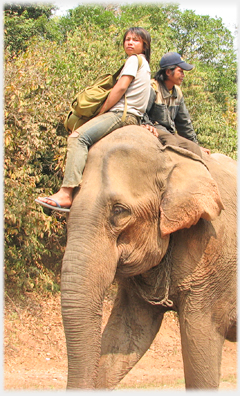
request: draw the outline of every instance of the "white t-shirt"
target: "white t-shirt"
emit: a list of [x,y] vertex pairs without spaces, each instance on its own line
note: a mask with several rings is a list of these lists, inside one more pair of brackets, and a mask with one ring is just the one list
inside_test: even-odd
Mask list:
[[[127,58],[126,62],[119,76],[119,78],[124,75],[129,75],[134,77],[127,90],[125,94],[127,99],[127,112],[141,117],[145,113],[147,106],[150,94],[150,84],[151,74],[149,65],[144,55],[141,54],[142,60],[142,64],[138,71],[138,60],[137,56],[133,55]],[[117,104],[112,107],[109,111],[124,111],[125,102],[124,95]]]

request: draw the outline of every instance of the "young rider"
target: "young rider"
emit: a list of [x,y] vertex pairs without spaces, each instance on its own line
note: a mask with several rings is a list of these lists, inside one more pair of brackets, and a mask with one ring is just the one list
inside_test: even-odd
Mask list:
[[[74,188],[79,186],[82,178],[82,174],[87,160],[88,150],[92,145],[111,132],[123,126],[133,124],[140,125],[140,122],[146,110],[150,93],[150,69],[149,65],[150,61],[151,45],[150,47],[151,39],[150,35],[145,29],[138,27],[133,27],[126,31],[123,38],[123,47],[128,57],[116,83],[109,95],[102,108],[100,114],[75,130],[68,138],[67,153],[67,158],[63,183],[59,191],[50,197],[39,197],[35,201],[43,206],[60,211],[68,212],[72,204]],[[127,115],[124,123],[121,119],[123,114],[125,102],[124,95],[126,95],[127,103]],[[143,62],[138,69],[138,59],[136,54],[141,56]]]

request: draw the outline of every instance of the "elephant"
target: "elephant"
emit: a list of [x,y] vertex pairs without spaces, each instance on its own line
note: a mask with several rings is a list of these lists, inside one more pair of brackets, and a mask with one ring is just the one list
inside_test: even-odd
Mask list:
[[[61,269],[61,305],[68,357],[68,372],[67,389],[113,389],[141,358],[149,348],[160,328],[165,312],[171,310],[176,312],[179,320],[185,383],[186,389],[215,389],[219,387],[222,351],[224,340],[236,341],[236,168],[236,161],[222,154],[203,154],[203,158],[182,148],[162,145],[159,140],[143,127],[129,125],[116,130],[99,141],[90,148],[80,188],[76,191],[71,209],[67,219],[67,241]],[[113,282],[117,282],[117,293],[111,313],[103,332],[101,328],[104,296]]]

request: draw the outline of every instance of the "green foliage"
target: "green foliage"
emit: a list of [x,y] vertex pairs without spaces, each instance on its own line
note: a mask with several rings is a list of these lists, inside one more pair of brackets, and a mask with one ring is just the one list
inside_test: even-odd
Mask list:
[[[62,257],[65,240],[65,218],[60,216],[56,217],[46,217],[41,211],[36,211],[34,199],[45,190],[46,194],[51,192],[53,187],[59,186],[62,175],[62,163],[65,151],[66,137],[62,132],[64,128],[59,127],[59,121],[51,115],[55,112],[59,105],[58,96],[54,90],[49,87],[48,68],[45,63],[47,56],[53,55],[50,51],[42,60],[38,58],[38,53],[33,50],[29,50],[15,61],[7,61],[5,65],[5,101],[6,105],[5,118],[5,235],[5,272],[7,281],[16,282],[17,286],[26,288],[26,281],[29,288],[37,285],[32,281],[36,278],[38,283],[38,287],[44,287],[45,279],[50,276],[49,272],[58,259]],[[40,276],[36,277],[36,270],[40,272]]]
[[153,76],[158,68],[160,58],[166,52],[172,50],[181,52],[187,60],[195,64],[195,68],[190,72],[185,74],[183,89],[185,100],[201,145],[236,158],[237,154],[236,121],[236,56],[233,50],[232,38],[219,19],[198,16],[189,11],[181,13],[177,5],[170,4],[160,5],[129,5],[121,7],[94,5],[90,7],[79,6],[61,18],[50,17],[52,10],[50,5],[47,13],[42,9],[5,9],[5,197],[5,270],[6,286],[19,290],[48,289],[52,291],[58,290],[61,261],[66,241],[66,228],[65,215],[57,214],[51,217],[46,216],[34,200],[39,195],[48,195],[54,193],[60,187],[63,175],[66,150],[67,136],[63,123],[73,98],[80,89],[92,83],[99,74],[116,71],[124,61],[125,55],[122,46],[123,33],[129,26],[142,26],[150,32],[152,39],[151,71]]
[[50,19],[52,12],[57,8],[49,4],[41,5],[28,4],[26,5],[16,4],[5,4],[4,9],[4,47],[13,55],[26,50],[30,44],[33,37],[43,37],[45,36],[50,39],[54,39],[57,37],[48,33],[51,31],[52,22]]
[[41,16],[44,15],[49,19],[52,14],[52,11],[56,10],[56,7],[49,3],[50,4],[44,3],[46,4],[37,3],[39,4],[33,3],[21,4],[13,3],[15,4],[10,3],[6,3],[5,5],[4,3],[4,8],[5,14],[9,16],[15,16],[13,15],[21,16],[24,12],[26,20],[27,19],[37,19]]
[[[197,134],[199,143],[204,147],[208,147],[213,152],[221,152],[235,159],[237,158],[237,125],[236,102],[235,96],[236,84],[234,88],[229,78],[229,91],[227,84],[222,86],[217,82],[218,74],[221,79],[221,72],[216,72],[215,68],[210,68],[205,65],[198,62],[192,72],[187,74],[186,78],[182,87],[186,104],[192,119],[194,128]],[[216,80],[215,89],[213,89],[215,80]]]
[[194,62],[199,61],[210,66],[218,65],[221,61],[224,65],[224,61],[230,56],[234,58],[233,49],[233,38],[229,30],[223,26],[221,18],[214,19],[208,16],[204,16],[196,15],[193,11],[187,10],[184,13],[176,12],[174,17],[171,19],[170,24],[173,32],[172,37],[172,43],[176,50],[184,57]]
[[90,30],[92,26],[97,26],[101,29],[105,29],[112,25],[117,23],[117,19],[111,9],[111,7],[106,7],[99,5],[92,5],[91,7],[79,6],[73,10],[69,10],[69,18],[74,21],[75,27],[83,26],[89,30]]

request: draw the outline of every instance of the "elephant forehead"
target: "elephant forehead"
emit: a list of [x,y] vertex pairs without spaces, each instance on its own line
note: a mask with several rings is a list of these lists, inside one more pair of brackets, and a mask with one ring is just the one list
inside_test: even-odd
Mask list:
[[96,147],[101,151],[106,154],[111,153],[111,150],[115,151],[119,149],[121,151],[126,151],[130,152],[134,149],[138,151],[143,156],[147,156],[149,150],[155,151],[158,146],[159,150],[162,146],[158,139],[154,136],[148,131],[142,127],[136,126],[127,126],[118,129],[112,132],[99,141],[93,146]]
[[111,186],[111,188],[119,190],[128,189],[135,190],[139,192],[150,188],[154,181],[153,178],[156,174],[157,170],[157,166],[156,153],[154,152],[147,156],[142,154],[142,152],[132,145],[121,144],[116,147],[111,149],[104,157],[102,164],[102,180],[105,186]]
[[156,160],[162,147],[158,139],[152,135],[149,131],[145,132],[147,131],[143,128],[138,126],[127,126],[116,130],[112,132],[99,141],[94,147],[98,150],[98,156],[99,154],[104,158],[105,162],[108,161],[118,154],[118,160],[122,160],[126,163],[126,159],[130,163],[133,168],[136,164],[136,160],[141,160],[143,166],[150,165],[151,161],[153,164]]
[[152,189],[156,190],[155,187],[156,179],[159,187],[159,180],[162,180],[168,172],[167,169],[170,163],[165,152],[162,152],[162,147],[157,138],[143,128],[136,126],[128,126],[119,129],[111,133],[102,139],[90,149],[87,164],[87,170],[91,173],[94,168],[94,173],[100,181],[105,191],[109,190],[114,194],[120,194],[130,193],[135,196],[142,196],[144,192],[152,193]]

